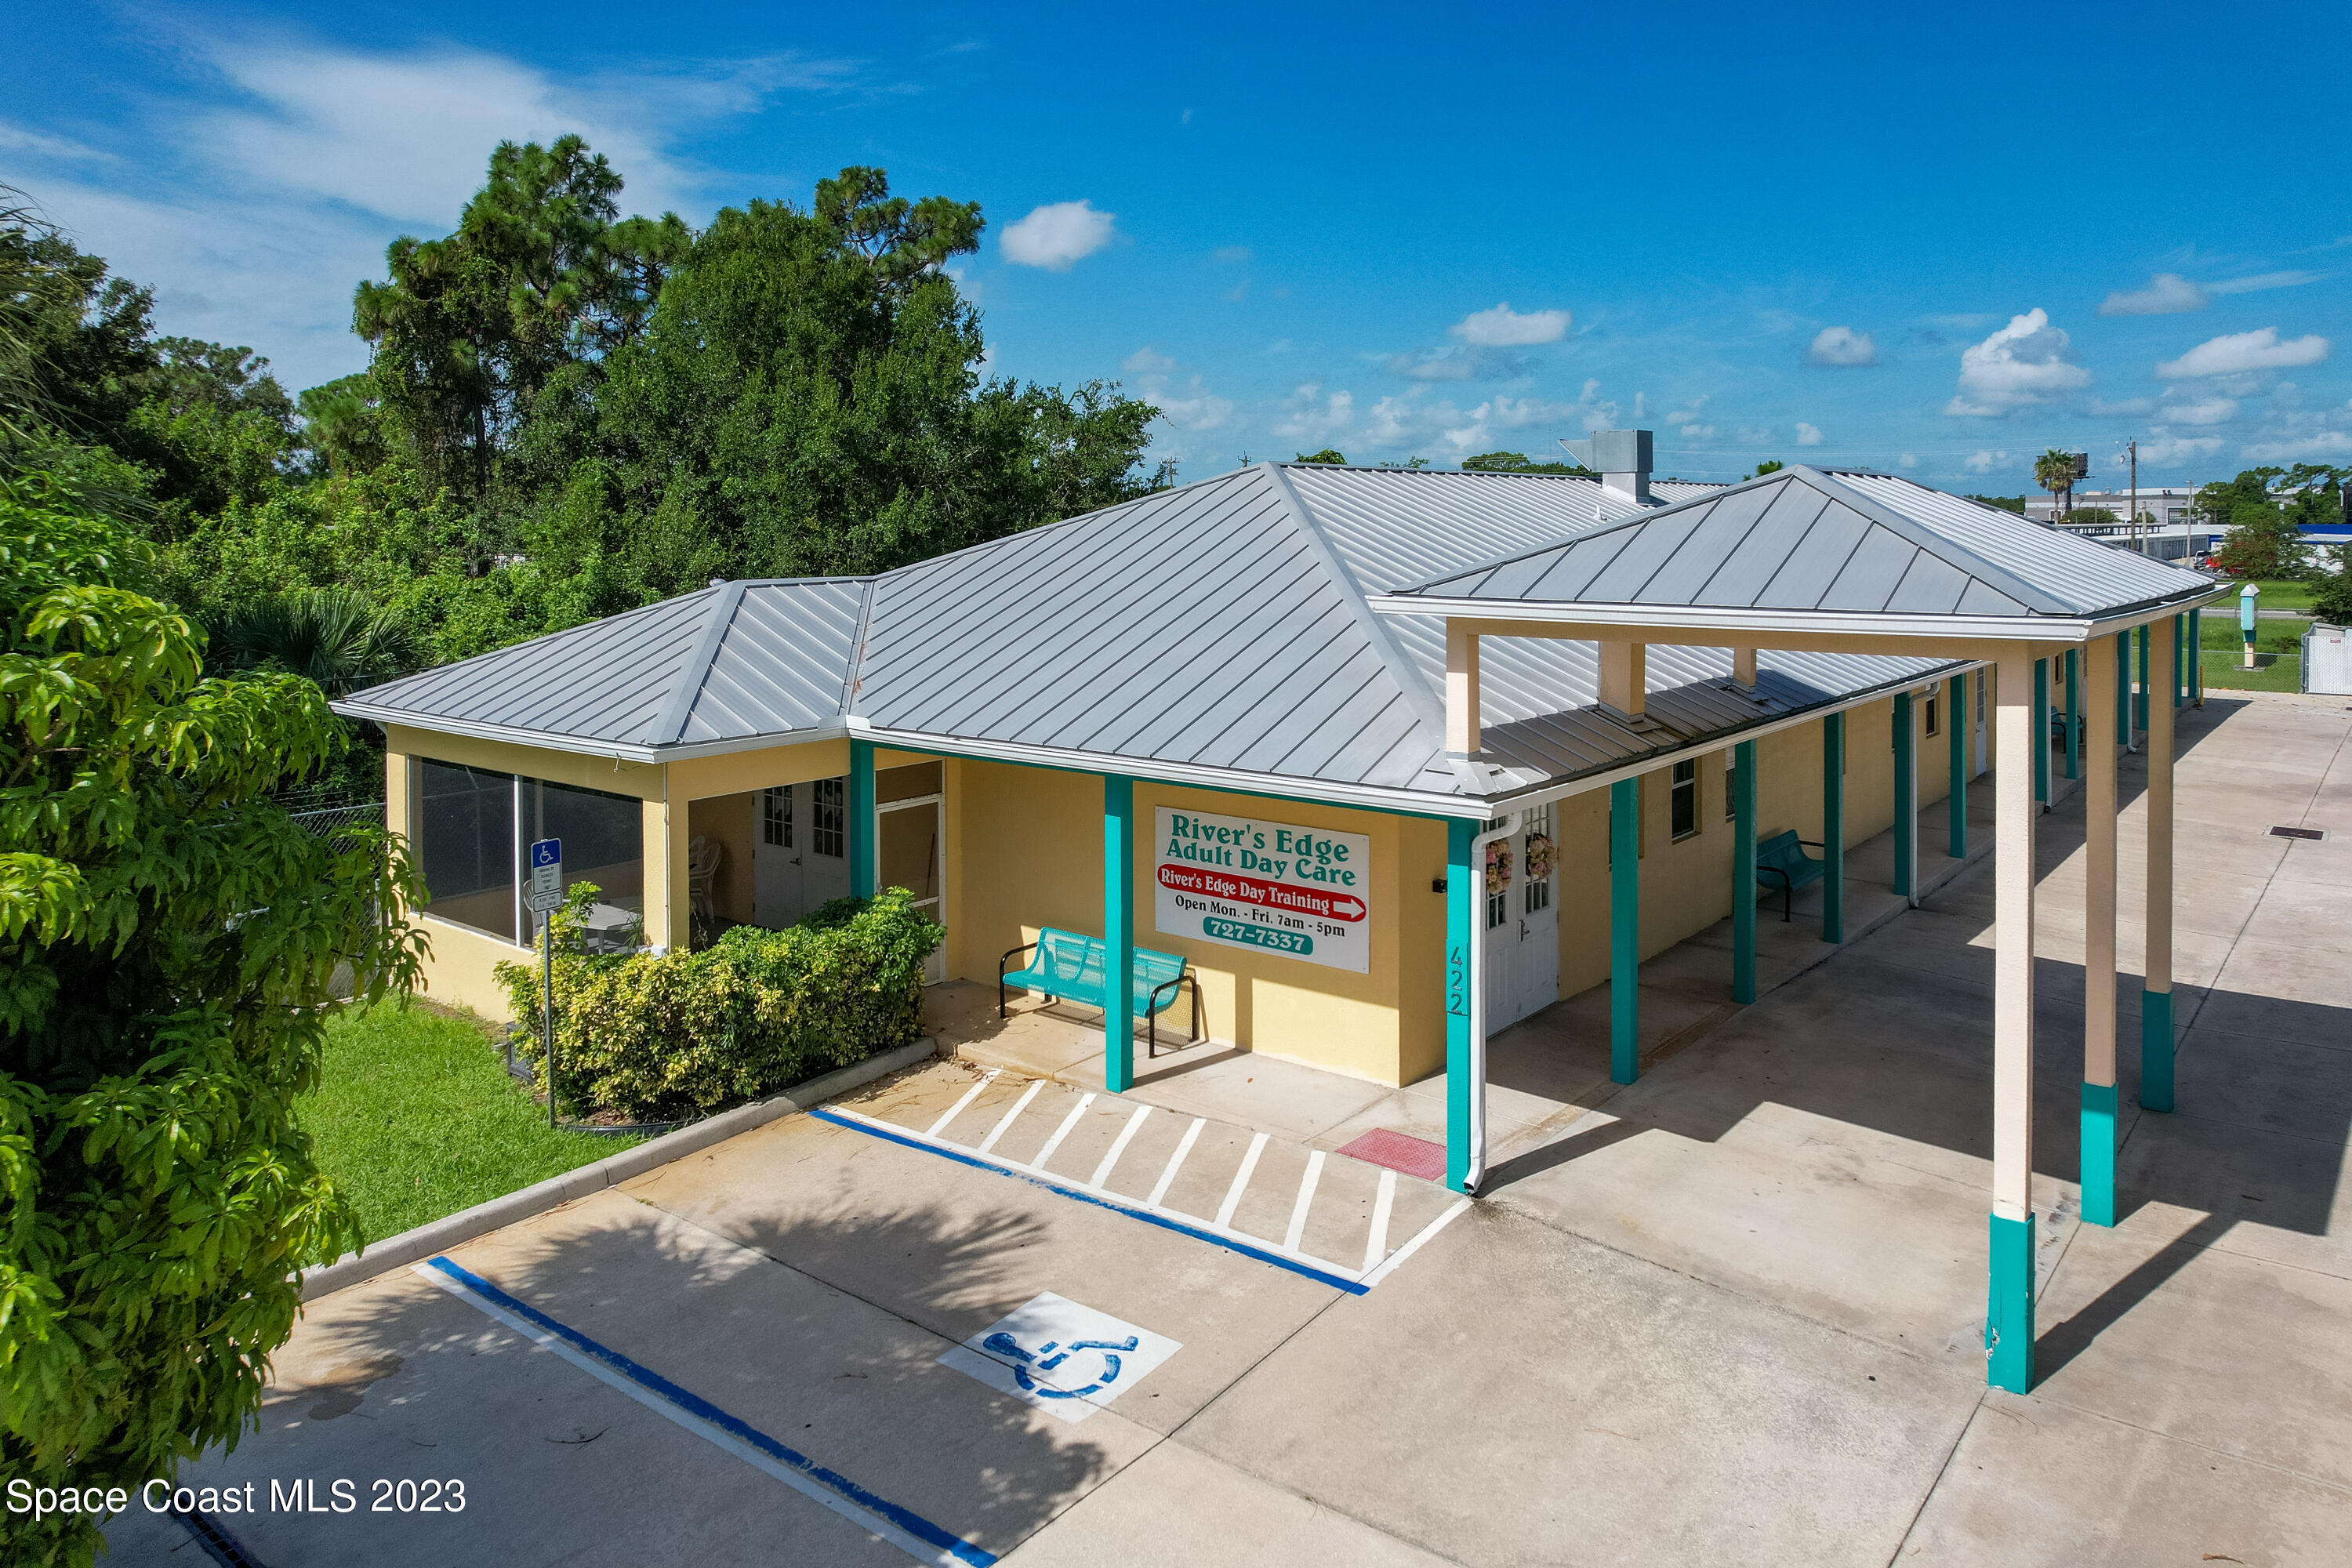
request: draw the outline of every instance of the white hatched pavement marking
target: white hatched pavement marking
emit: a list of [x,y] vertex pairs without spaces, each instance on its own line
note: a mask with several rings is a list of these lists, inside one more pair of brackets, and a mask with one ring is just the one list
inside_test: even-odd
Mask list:
[[1138,1107],[1130,1120],[1121,1131],[1090,1178],[1088,1186],[1098,1191],[1103,1189],[1114,1167],[1154,1107],[1147,1105]]
[[980,1152],[989,1152],[1010,1129],[1019,1116],[1034,1100],[1044,1088],[1046,1080],[1037,1079],[1024,1092],[977,1147]]
[[1325,1157],[1325,1152],[1318,1150],[1311,1152],[1302,1177],[1283,1244],[1286,1250],[1296,1251],[1300,1247],[1304,1228],[1318,1183]]
[[1096,1094],[1089,1092],[1083,1095],[1050,1136],[1034,1158],[1029,1163],[1032,1169],[1043,1172],[1051,1157],[1097,1098]]
[[985,1070],[977,1083],[973,1086],[928,1129],[928,1136],[939,1137],[947,1125],[972,1103],[988,1086],[995,1080],[1001,1069],[992,1068]]
[[1221,1227],[1230,1227],[1234,1214],[1270,1136],[1266,1132],[1260,1131],[1255,1133],[1236,1172],[1216,1215],[1214,1223]]
[[1393,1207],[1397,1178],[1395,1171],[1383,1169],[1380,1174],[1377,1196],[1367,1241],[1362,1271],[1369,1272],[1382,1261],[1387,1250],[1387,1235]]
[[1378,1284],[1435,1235],[1471,1206],[1473,1200],[1463,1196],[1401,1247],[1378,1267],[1360,1276],[1360,1282],[1368,1289]]
[[1205,1122],[1205,1118],[1195,1118],[1183,1135],[1147,1200],[1150,1207],[1160,1207],[1166,1193],[1192,1148]]

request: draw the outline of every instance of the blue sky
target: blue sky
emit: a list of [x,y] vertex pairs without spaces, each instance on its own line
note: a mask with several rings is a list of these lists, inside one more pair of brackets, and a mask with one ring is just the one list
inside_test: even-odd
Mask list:
[[42,63],[0,100],[0,172],[125,274],[155,285],[163,329],[255,346],[298,388],[362,366],[348,300],[395,234],[446,232],[497,141],[583,132],[630,180],[625,205],[690,219],[756,195],[806,201],[814,180],[853,162],[885,166],[899,194],[980,200],[991,228],[961,276],[984,312],[994,374],[1054,383],[1113,378],[1164,406],[1154,445],[1189,477],[1333,445],[1357,461],[1553,447],[1593,426],[1655,428],[1661,472],[1730,479],[1764,457],[1885,467],[1949,488],[2017,493],[2044,446],[2087,449],[2097,482],[2122,481],[2121,443],[2138,437],[2144,481],[2194,482],[2259,462],[2352,461],[2352,120],[2336,80],[2352,9],[2337,5],[1616,8],[1268,7],[581,5],[503,10],[457,5],[37,6],[9,0],[13,53]]

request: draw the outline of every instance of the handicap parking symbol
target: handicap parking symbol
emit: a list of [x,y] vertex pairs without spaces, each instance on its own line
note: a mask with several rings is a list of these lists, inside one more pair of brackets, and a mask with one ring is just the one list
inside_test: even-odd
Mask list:
[[939,1357],[939,1362],[1071,1423],[1084,1420],[1112,1402],[1181,1348],[1181,1343],[1047,1291]]

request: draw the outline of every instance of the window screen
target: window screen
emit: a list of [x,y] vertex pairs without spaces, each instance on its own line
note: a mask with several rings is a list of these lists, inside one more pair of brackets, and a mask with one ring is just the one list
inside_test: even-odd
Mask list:
[[425,912],[511,942],[516,941],[516,839],[514,828],[514,776],[425,760],[420,763],[421,788],[415,815],[417,851],[427,889]]

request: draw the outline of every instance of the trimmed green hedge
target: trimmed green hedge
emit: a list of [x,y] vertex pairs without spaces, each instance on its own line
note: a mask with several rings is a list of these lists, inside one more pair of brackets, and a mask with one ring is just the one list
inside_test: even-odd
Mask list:
[[[562,1104],[576,1112],[605,1109],[638,1120],[673,1119],[754,1098],[912,1041],[919,1033],[923,964],[943,938],[941,928],[912,909],[908,892],[894,888],[875,900],[834,900],[786,931],[734,926],[706,949],[696,952],[591,954],[580,951],[583,924],[599,889],[583,882],[568,889],[566,908],[553,915],[555,1030]],[[541,963],[499,964],[516,1017],[536,1021],[544,1005]],[[540,1033],[534,1028],[517,1033],[516,1048],[545,1075]]]

